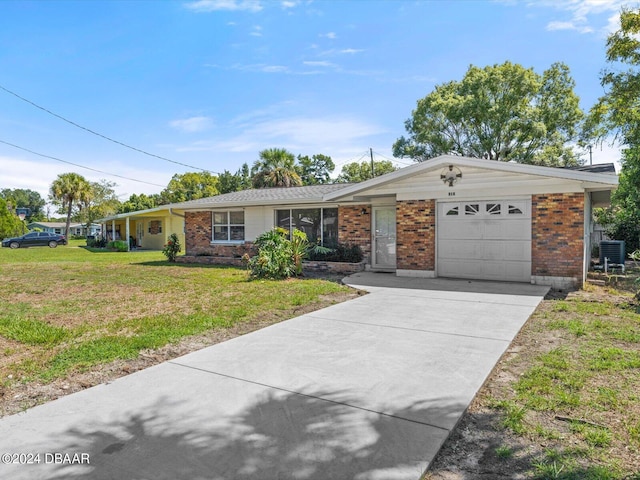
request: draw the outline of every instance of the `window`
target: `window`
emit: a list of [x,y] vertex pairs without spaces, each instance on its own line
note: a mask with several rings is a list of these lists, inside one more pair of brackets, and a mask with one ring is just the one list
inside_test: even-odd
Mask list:
[[466,204],[465,207],[465,215],[478,215],[479,213],[479,204]]
[[447,216],[457,216],[459,213],[459,207],[457,206],[448,210],[446,213]]
[[219,212],[213,212],[213,242],[243,242],[245,238],[244,211],[223,211]]
[[148,230],[149,234],[161,234],[162,232],[162,222],[159,220],[149,221],[149,228]]
[[327,246],[337,244],[338,236],[338,208],[309,208],[307,209],[298,209],[276,210],[276,226],[286,229],[291,233],[293,229],[297,229],[305,233],[310,243],[315,243]]
[[487,203],[486,206],[486,212],[490,215],[500,215],[501,211],[501,204],[499,203]]
[[522,209],[518,207],[513,205],[509,205],[508,208],[508,214],[511,215],[522,215],[523,213]]

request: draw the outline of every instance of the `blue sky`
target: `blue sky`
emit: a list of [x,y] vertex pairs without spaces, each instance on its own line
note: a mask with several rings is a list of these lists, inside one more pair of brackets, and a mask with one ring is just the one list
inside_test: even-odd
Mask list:
[[[58,162],[0,143],[0,188],[32,188],[45,196],[52,181],[61,173],[74,171],[95,182],[103,178],[117,183],[116,191],[124,201],[132,193],[158,193],[176,173],[196,170],[180,163],[214,172],[236,171],[244,161],[252,165],[262,148],[283,147],[298,155],[329,154],[337,165],[335,176],[343,164],[364,159],[371,147],[377,160],[392,159],[391,146],[401,134],[415,104],[439,83],[461,79],[470,64],[482,67],[510,60],[541,73],[555,61],[569,65],[583,109],[588,109],[603,92],[598,78],[605,65],[605,36],[617,28],[620,6],[637,4],[615,0],[470,1],[265,0],[135,1],[4,1],[0,2],[0,86],[79,125],[126,144],[178,163],[145,155],[86,132],[0,89],[0,141],[70,162],[144,182],[123,179]],[[604,147],[593,149],[594,164],[618,159],[617,149]]]

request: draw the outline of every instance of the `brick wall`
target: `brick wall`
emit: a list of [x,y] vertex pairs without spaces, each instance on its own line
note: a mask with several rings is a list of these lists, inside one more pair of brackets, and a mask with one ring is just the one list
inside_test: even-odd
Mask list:
[[583,273],[584,193],[571,193],[569,194],[545,194],[532,196],[532,275],[542,276],[573,277],[581,279]]
[[435,270],[435,232],[436,210],[435,200],[413,200],[411,201],[398,201],[396,205],[397,241],[396,252],[398,269],[415,270]]
[[341,243],[355,244],[360,246],[363,251],[366,261],[369,261],[371,253],[371,205],[357,205],[355,206],[340,206],[338,210],[338,241]]
[[212,235],[212,215],[210,211],[205,211],[201,212],[185,212],[185,254],[188,256],[203,256],[233,258],[239,258],[245,253],[254,254],[253,243],[249,242],[236,245],[225,244],[211,245]]

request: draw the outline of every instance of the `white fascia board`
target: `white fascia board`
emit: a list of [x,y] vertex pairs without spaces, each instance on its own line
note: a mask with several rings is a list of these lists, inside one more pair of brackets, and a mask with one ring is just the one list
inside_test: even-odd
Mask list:
[[315,198],[311,199],[284,199],[264,201],[238,202],[210,203],[208,204],[203,202],[202,204],[187,207],[185,206],[180,207],[180,210],[187,211],[227,210],[231,208],[259,207],[264,206],[280,206],[287,207],[300,205],[301,206],[311,206],[316,205],[319,207],[331,208],[332,205],[324,202],[322,198]]
[[348,197],[369,189],[382,186],[405,178],[435,170],[451,165],[515,173],[554,178],[558,178],[598,184],[605,186],[614,187],[618,185],[618,175],[595,173],[550,167],[545,167],[492,160],[446,155],[412,165],[401,169],[354,185],[338,191],[324,195],[324,200],[337,200],[344,197]]

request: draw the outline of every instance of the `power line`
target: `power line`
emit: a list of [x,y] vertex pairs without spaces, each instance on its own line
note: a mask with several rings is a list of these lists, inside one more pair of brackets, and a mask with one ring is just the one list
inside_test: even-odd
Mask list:
[[5,144],[10,146],[30,153],[36,155],[81,168],[107,175],[150,185],[164,188],[167,186],[153,183],[145,181],[139,180],[124,176],[103,171],[88,167],[64,160],[51,156],[36,152],[32,150],[1,140],[0,139],[0,143]]
[[384,158],[385,159],[392,162],[392,163],[396,163],[407,166],[413,165],[413,163],[408,163],[400,161],[394,158],[392,159],[378,152],[376,152],[374,151],[373,153]]
[[119,145],[152,157],[179,165],[219,175],[219,172],[214,172],[198,167],[193,166],[151,153],[111,138],[74,122],[39,105],[0,85],[0,89],[33,106],[80,129]]

